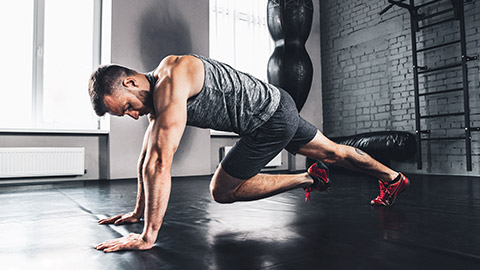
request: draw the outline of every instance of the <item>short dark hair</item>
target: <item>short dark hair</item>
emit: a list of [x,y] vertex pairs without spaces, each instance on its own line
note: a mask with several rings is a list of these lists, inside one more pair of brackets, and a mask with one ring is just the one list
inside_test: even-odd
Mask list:
[[115,89],[118,88],[119,81],[118,79],[125,76],[130,76],[135,74],[134,71],[126,67],[114,64],[100,66],[91,74],[89,82],[89,89],[88,89],[92,105],[95,112],[98,116],[103,116],[108,111],[105,104],[104,100],[104,96],[112,94]]

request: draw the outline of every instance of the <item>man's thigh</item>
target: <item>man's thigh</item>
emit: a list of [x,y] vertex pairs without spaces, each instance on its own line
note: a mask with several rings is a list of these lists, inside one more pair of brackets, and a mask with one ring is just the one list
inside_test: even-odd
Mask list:
[[240,139],[229,152],[222,161],[223,170],[231,176],[240,179],[248,179],[256,175],[259,171],[291,142],[297,131],[300,118],[293,99],[284,90],[280,90],[281,94],[280,102],[276,112],[272,115],[268,121],[263,124],[251,133],[241,137]]
[[267,124],[259,128],[252,134],[242,137],[232,148],[223,159],[221,163],[223,170],[231,176],[240,179],[246,180],[258,174],[273,158],[281,152],[290,141],[295,132],[296,123],[295,122],[290,125],[286,122],[280,127]]
[[299,119],[296,132],[292,139],[291,140],[285,148],[287,151],[293,154],[297,154],[301,148],[302,148],[309,143],[316,137],[318,130],[315,126],[307,121],[301,117],[299,117]]

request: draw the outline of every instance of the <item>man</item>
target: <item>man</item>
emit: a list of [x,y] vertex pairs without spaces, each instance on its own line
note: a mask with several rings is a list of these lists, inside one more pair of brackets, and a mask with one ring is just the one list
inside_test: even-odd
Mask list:
[[208,58],[196,55],[165,57],[154,71],[145,74],[117,65],[100,66],[90,77],[89,92],[94,109],[99,116],[108,113],[119,116],[128,115],[135,119],[148,113],[150,123],[145,134],[143,146],[138,165],[138,190],[136,206],[133,212],[100,220],[100,224],[119,224],[137,222],[144,216],[144,228],[142,234],[134,234],[97,245],[97,249],[109,252],[127,249],[150,249],[155,242],[166,210],[170,194],[172,158],[178,146],[186,125],[236,132],[242,137],[221,162],[210,183],[210,189],[213,199],[220,203],[255,200],[270,196],[296,188],[304,188],[309,199],[311,190],[327,190],[330,185],[325,170],[316,164],[312,165],[306,173],[289,175],[275,175],[259,174],[260,170],[283,149],[329,163],[333,163],[350,169],[369,174],[379,179],[380,195],[371,201],[372,205],[391,206],[399,193],[405,190],[410,182],[406,177],[381,164],[362,151],[353,147],[336,144],[328,139],[312,125],[299,116],[294,101],[285,91],[232,68],[227,65]]

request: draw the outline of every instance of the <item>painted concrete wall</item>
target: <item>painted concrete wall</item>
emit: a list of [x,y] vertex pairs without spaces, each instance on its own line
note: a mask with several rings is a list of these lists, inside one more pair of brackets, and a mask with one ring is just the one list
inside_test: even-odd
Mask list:
[[[208,1],[185,0],[167,1],[144,0],[138,1],[119,0],[113,2],[112,25],[112,62],[128,66],[142,72],[149,71],[156,67],[163,57],[172,54],[184,54],[193,53],[208,55]],[[148,124],[146,116],[137,121],[126,117],[111,117],[110,146],[110,178],[112,179],[136,177],[136,166],[142,143],[144,132]],[[205,154],[210,152],[210,140],[208,131],[195,128],[187,127],[174,159],[172,175],[204,175],[210,173],[210,160],[205,158]]]
[[323,117],[322,94],[322,70],[321,57],[320,15],[320,0],[312,2],[314,3],[314,14],[311,32],[306,44],[306,48],[314,67],[314,74],[310,92],[306,102],[300,113],[301,116],[321,130],[323,129]]
[[[323,131],[323,113],[322,90],[322,75],[321,52],[321,37],[320,32],[321,28],[320,21],[320,0],[313,2],[314,6],[314,15],[312,24],[312,28],[308,41],[307,39],[306,48],[312,61],[314,69],[314,73],[311,90],[305,104],[300,113],[301,116],[314,125],[320,130]],[[300,155],[296,155],[295,162],[295,167],[297,170],[301,170],[305,169],[305,157]]]

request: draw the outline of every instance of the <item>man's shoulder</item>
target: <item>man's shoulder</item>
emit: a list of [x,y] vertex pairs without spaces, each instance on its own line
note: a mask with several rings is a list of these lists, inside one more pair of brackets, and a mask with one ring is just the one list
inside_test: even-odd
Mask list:
[[172,69],[186,68],[199,62],[201,60],[196,57],[197,56],[191,55],[170,55],[163,58],[163,59],[160,63],[158,69],[159,70],[165,69],[174,70]]
[[203,84],[204,70],[204,66],[202,60],[192,55],[184,55],[180,56],[176,55],[166,56],[158,69],[158,78],[166,79],[168,81],[182,81],[182,84],[186,83],[190,83],[194,85],[200,85],[200,89]]
[[[178,97],[186,100],[190,97],[197,94],[202,89],[204,76],[203,67],[201,60],[191,55],[171,55],[164,58],[159,66],[155,71],[155,76],[157,80],[154,93],[154,100],[165,100],[165,98],[169,98]],[[170,95],[173,91],[176,95]]]

